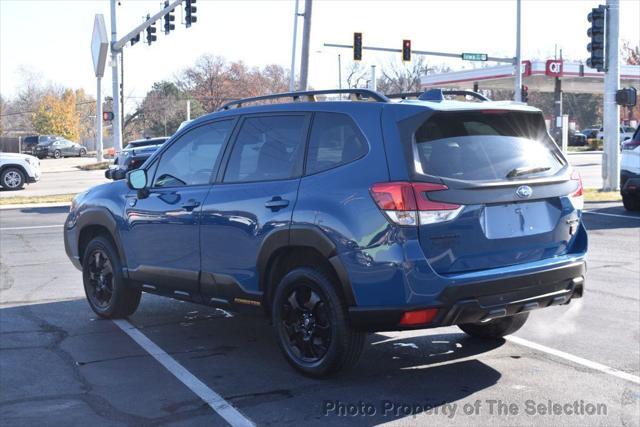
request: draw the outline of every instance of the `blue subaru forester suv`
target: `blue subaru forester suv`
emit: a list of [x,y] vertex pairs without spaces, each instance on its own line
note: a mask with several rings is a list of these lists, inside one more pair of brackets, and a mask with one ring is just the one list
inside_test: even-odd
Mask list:
[[[74,198],[64,231],[65,248],[74,265],[81,269],[88,303],[97,314],[106,318],[129,316],[137,309],[143,291],[215,307],[261,306],[271,318],[279,344],[289,364],[309,376],[324,376],[355,365],[362,352],[367,332],[457,325],[469,335],[496,340],[521,328],[531,310],[562,304],[582,295],[588,237],[581,219],[583,205],[582,182],[548,134],[541,111],[523,104],[492,102],[474,92],[433,90],[394,99],[366,89],[285,93],[235,101],[181,129],[137,170],[128,173],[127,179],[98,186]],[[447,96],[463,94],[478,100],[454,101]]]

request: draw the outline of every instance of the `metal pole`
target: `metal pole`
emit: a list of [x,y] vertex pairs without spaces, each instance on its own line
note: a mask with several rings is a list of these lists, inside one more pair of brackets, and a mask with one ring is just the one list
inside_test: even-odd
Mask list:
[[303,33],[301,57],[300,86],[300,90],[307,90],[308,86],[309,53],[312,9],[312,0],[305,0],[305,6],[303,26]]
[[517,17],[516,18],[516,52],[514,68],[515,76],[515,84],[514,99],[517,103],[522,101],[521,92],[522,85],[521,58],[521,0],[516,0]]
[[619,52],[619,0],[607,0],[607,21],[606,26],[607,32],[605,36],[607,61],[608,67],[605,73],[604,90],[604,109],[603,116],[604,138],[603,177],[603,191],[617,191],[619,187],[620,166],[619,161],[619,134],[620,118],[619,109],[614,97],[620,85]]
[[119,54],[120,54],[120,95],[121,119],[121,123],[124,124],[125,117],[124,106],[124,50],[121,50]]
[[187,100],[186,103],[186,109],[187,107],[186,114],[186,121],[191,120],[191,107],[190,100]]
[[371,65],[371,74],[370,89],[374,91],[376,91],[377,87],[376,80],[376,65]]
[[117,41],[116,20],[116,0],[110,0],[111,12],[111,55],[112,77],[112,86],[113,108],[114,118],[112,123],[113,143],[115,152],[121,151],[122,147],[122,135],[120,111],[119,88],[118,57],[118,51],[114,49],[114,46]]
[[338,83],[339,89],[342,89],[342,82],[341,65],[341,56],[342,55],[338,54]]
[[295,10],[294,17],[293,34],[292,51],[290,83],[289,88],[291,93],[295,91],[295,72],[296,54],[297,34],[297,30],[299,11],[299,0],[295,0]]
[[96,140],[97,162],[103,162],[103,127],[101,86],[101,76],[96,78],[97,83],[96,102]]

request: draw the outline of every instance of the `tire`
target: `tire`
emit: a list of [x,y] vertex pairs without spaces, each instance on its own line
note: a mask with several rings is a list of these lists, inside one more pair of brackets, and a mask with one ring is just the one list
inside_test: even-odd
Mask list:
[[98,316],[111,319],[127,317],[135,312],[141,299],[141,290],[130,287],[122,274],[122,267],[115,247],[109,238],[101,235],[91,240],[85,250],[83,261],[83,280],[86,298],[92,309]]
[[517,331],[523,326],[528,318],[529,313],[523,313],[511,316],[495,319],[485,323],[461,324],[457,326],[467,334],[471,336],[486,339],[500,339]]
[[61,151],[59,150],[55,150],[53,156],[54,158],[59,159],[63,157]]
[[82,148],[83,149],[80,149],[79,153],[79,157],[83,157],[87,155],[86,149]]
[[367,334],[353,329],[348,324],[346,307],[344,302],[329,279],[318,270],[306,267],[295,269],[288,273],[277,286],[274,294],[272,306],[272,319],[278,343],[288,363],[298,371],[310,377],[321,378],[353,367],[358,361],[364,348]]
[[629,211],[639,211],[640,209],[640,197],[635,197],[628,195],[623,195],[622,198],[624,208]]
[[0,184],[5,190],[14,191],[23,189],[26,181],[24,173],[19,168],[13,167],[8,167],[2,171],[2,173],[0,176]]

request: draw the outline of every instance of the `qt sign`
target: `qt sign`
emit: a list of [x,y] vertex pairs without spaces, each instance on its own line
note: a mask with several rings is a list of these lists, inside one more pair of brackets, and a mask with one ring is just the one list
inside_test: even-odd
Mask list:
[[563,74],[563,61],[561,60],[547,60],[546,63],[545,70],[545,74],[549,76],[558,77],[562,76]]

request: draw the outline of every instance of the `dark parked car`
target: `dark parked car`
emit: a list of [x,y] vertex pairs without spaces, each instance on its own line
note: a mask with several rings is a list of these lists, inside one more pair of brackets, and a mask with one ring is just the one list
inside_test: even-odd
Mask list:
[[134,141],[130,142],[117,156],[114,162],[114,166],[105,171],[105,178],[116,180],[123,179],[128,171],[139,168],[151,155],[157,151],[168,138],[164,137]]
[[570,130],[568,134],[568,145],[571,146],[586,146],[587,144],[587,136],[583,133],[571,130]]
[[21,151],[26,154],[35,155],[36,153],[36,146],[40,144],[44,144],[52,142],[60,138],[59,137],[50,135],[40,135],[38,136],[29,136],[24,138],[21,143]]
[[[581,179],[549,136],[541,111],[527,105],[494,103],[474,92],[463,92],[483,102],[459,102],[444,99],[452,91],[429,90],[414,100],[391,101],[384,95],[363,89],[288,93],[233,101],[217,112],[197,118],[175,134],[138,169],[128,172],[127,179],[97,186],[74,198],[64,228],[65,251],[81,273],[90,308],[103,318],[130,316],[138,307],[142,291],[212,306],[262,308],[271,318],[282,353],[293,367],[309,376],[324,376],[355,365],[362,353],[368,332],[458,325],[466,334],[493,341],[522,328],[531,310],[567,303],[583,294],[587,233],[582,221],[583,200]],[[300,102],[338,94],[350,94],[351,101]],[[279,99],[290,103],[250,104]]]
[[87,151],[85,147],[79,144],[61,138],[37,145],[35,149],[35,155],[41,159],[48,157],[60,158],[72,156],[82,157],[86,155]]

